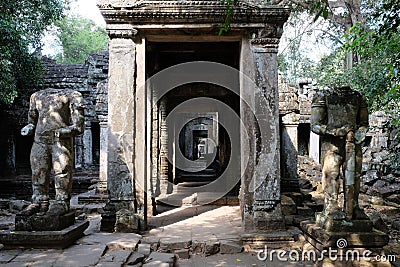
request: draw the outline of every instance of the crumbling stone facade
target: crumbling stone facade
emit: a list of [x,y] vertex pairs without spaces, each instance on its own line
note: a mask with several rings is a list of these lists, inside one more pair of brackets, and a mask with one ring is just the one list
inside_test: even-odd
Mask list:
[[399,130],[390,125],[390,117],[380,110],[371,114],[369,118],[370,128],[367,137],[367,142],[363,149],[363,172],[362,181],[363,185],[360,190],[368,195],[380,198],[390,202],[400,204],[400,170],[391,165],[395,164],[392,158],[400,151]]

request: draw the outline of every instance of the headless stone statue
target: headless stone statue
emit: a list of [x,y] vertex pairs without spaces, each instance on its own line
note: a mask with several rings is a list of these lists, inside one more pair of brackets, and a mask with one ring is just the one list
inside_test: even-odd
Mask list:
[[[322,172],[322,182],[324,194],[324,208],[321,218],[330,218],[336,220],[362,220],[367,219],[366,214],[359,207],[358,201],[362,163],[362,155],[361,144],[365,137],[368,126],[368,110],[366,101],[359,92],[353,90],[348,87],[343,87],[330,91],[321,91],[317,92],[312,101],[311,118],[311,128],[313,132],[321,136],[323,168]],[[345,197],[343,208],[339,207],[338,201],[339,187],[339,176],[341,170],[343,174],[344,197]]]
[[[30,159],[32,172],[32,186],[33,190],[32,203],[18,215],[28,216],[36,214],[63,215],[69,211],[69,204],[72,185],[73,149],[73,136],[83,133],[84,127],[84,105],[82,96],[79,92],[71,90],[50,89],[47,89],[33,93],[30,99],[30,104],[28,116],[28,124],[20,131],[23,136],[35,134],[34,141],[31,151]],[[53,168],[55,179],[55,188],[56,194],[54,203],[49,204],[49,191],[50,175]]]

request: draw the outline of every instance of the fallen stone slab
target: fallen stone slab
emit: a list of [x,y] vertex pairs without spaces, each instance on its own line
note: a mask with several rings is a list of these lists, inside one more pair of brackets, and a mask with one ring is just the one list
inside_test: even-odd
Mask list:
[[173,267],[175,263],[176,259],[175,255],[171,253],[164,253],[156,252],[152,252],[149,256],[145,261],[145,264],[142,266],[148,266],[169,267]]
[[21,250],[3,250],[5,251],[0,251],[0,263],[7,263],[14,259],[14,258],[22,252]]
[[149,244],[139,244],[137,248],[137,252],[146,256],[146,257],[150,255],[151,251],[151,245]]
[[92,266],[97,264],[104,253],[107,247],[103,244],[96,245],[83,245],[73,246],[67,249],[58,257],[56,262],[54,263],[53,267],[76,266]]
[[206,256],[213,255],[219,252],[220,244],[220,242],[216,241],[208,241],[210,242],[206,242],[204,246],[204,253]]
[[110,250],[112,251],[108,251],[101,257],[100,262],[100,263],[109,262],[118,263],[122,263],[120,264],[127,262],[128,258],[131,256],[132,252],[133,251],[127,250]]
[[243,249],[242,246],[235,242],[222,240],[221,242],[220,240],[220,253],[223,254],[232,254],[241,253]]
[[178,249],[180,250],[175,250],[174,253],[178,258],[179,259],[189,259],[189,249]]
[[144,260],[145,256],[142,254],[137,252],[133,252],[129,259],[127,261],[127,265],[135,265],[140,263]]
[[191,238],[185,238],[167,237],[165,238],[161,238],[160,241],[160,247],[166,247],[168,251],[171,251],[179,249],[188,248],[190,247],[192,242]]
[[63,252],[64,251],[54,249],[38,250],[34,249],[36,250],[26,250],[24,251],[20,254],[15,257],[11,262],[16,264],[17,263],[18,263],[22,266],[53,266],[57,259]]
[[142,238],[142,236],[134,233],[93,233],[83,238],[78,242],[81,244],[88,244],[86,245],[95,244],[106,244],[109,250],[113,250],[124,249],[133,251]]
[[202,254],[204,250],[205,243],[202,241],[195,240],[192,242],[192,246],[191,249],[193,254]]
[[182,199],[182,206],[188,206],[197,205],[197,193],[195,193],[190,196],[186,197]]

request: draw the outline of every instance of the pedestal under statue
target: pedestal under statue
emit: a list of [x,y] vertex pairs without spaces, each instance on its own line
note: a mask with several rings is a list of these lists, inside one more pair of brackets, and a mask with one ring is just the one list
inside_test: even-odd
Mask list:
[[[74,223],[75,219],[75,214],[69,210],[72,185],[73,151],[73,137],[83,132],[84,128],[84,104],[82,96],[79,92],[71,90],[50,89],[47,89],[33,93],[30,99],[30,104],[28,116],[28,124],[21,131],[21,135],[26,136],[34,134],[34,141],[31,152],[30,158],[32,173],[32,187],[33,191],[32,202],[34,202],[16,216],[16,230],[34,231],[53,230],[60,230]],[[54,173],[55,187],[55,200],[50,201],[49,196],[49,188],[51,173],[52,169]]]
[[[334,90],[319,91],[315,95],[312,102],[311,115],[311,130],[321,136],[322,168],[322,183],[324,195],[324,208],[322,212],[316,213],[316,223],[303,222],[303,229],[312,237],[324,247],[335,247],[337,239],[346,238],[350,246],[361,247],[370,245],[378,247],[387,243],[388,239],[387,235],[374,229],[371,221],[360,207],[358,202],[362,164],[362,143],[365,138],[368,127],[368,109],[367,104],[363,96],[349,87],[341,87]],[[339,206],[340,177],[342,171],[343,182],[344,204]]]

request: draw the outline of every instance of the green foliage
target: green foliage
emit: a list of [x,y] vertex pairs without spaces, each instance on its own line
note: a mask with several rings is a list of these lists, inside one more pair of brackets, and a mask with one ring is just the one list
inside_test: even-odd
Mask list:
[[0,1],[0,102],[8,104],[12,103],[17,96],[22,92],[33,87],[38,81],[41,71],[41,64],[32,51],[40,49],[40,41],[43,34],[47,27],[62,16],[63,4],[60,0],[29,0],[18,0]]
[[220,36],[224,33],[228,32],[230,28],[231,20],[233,16],[235,6],[237,6],[239,1],[237,0],[221,0],[222,4],[224,4],[226,5],[225,14],[225,21],[224,23],[220,25],[219,36]]
[[90,20],[77,16],[70,17],[66,17],[56,23],[59,29],[57,35],[63,48],[63,52],[55,57],[59,63],[70,64],[77,64],[84,63],[85,61],[91,53],[103,50],[107,48],[108,38],[107,34],[104,28],[97,26]]
[[327,0],[315,0],[312,5],[309,11],[310,13],[315,15],[314,18],[314,22],[318,20],[321,16],[325,19],[327,20],[330,9],[329,4]]
[[399,34],[392,34],[390,38],[386,39],[381,37],[374,39],[374,32],[359,33],[359,37],[353,39],[348,44],[347,48],[358,52],[362,60],[349,71],[352,78],[352,82],[359,90],[364,92],[371,102],[373,109],[384,109],[391,112],[400,110],[399,77],[398,73],[400,56],[400,38]]
[[343,49],[337,48],[334,52],[326,56],[322,57],[319,63],[312,67],[312,69],[310,72],[310,76],[320,87],[325,88],[330,88],[339,87],[344,85],[348,85],[347,76],[347,71],[344,67],[345,53]]

